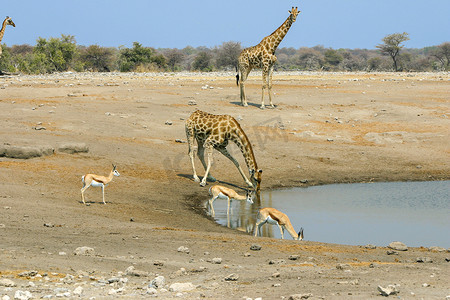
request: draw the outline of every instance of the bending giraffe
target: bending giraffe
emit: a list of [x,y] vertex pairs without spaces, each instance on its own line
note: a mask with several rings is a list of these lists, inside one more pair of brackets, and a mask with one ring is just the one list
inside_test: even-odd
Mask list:
[[103,176],[94,174],[87,174],[83,176],[82,175],[82,180],[83,186],[81,190],[82,202],[85,204],[84,192],[91,186],[96,187],[101,187],[102,189],[103,203],[106,204],[104,194],[104,190],[107,184],[112,181],[113,177],[116,176],[120,176],[119,172],[116,169],[116,165],[113,164],[113,168],[110,173],[108,177]]
[[284,230],[287,229],[287,230],[294,240],[303,240],[304,236],[302,227],[298,233],[296,233],[287,215],[273,208],[266,207],[268,208],[263,208],[259,210],[257,217],[257,222],[256,220],[254,231],[255,229],[254,236],[256,237],[262,226],[266,223],[273,225],[277,225],[279,227],[282,239],[284,239]]
[[15,25],[11,18],[7,16],[3,22],[2,27],[0,31],[0,58],[2,55],[2,49],[1,42],[3,38],[6,28],[7,25],[11,25],[11,26],[15,27]]
[[268,89],[269,99],[271,107],[274,107],[272,100],[273,96],[272,89],[272,81],[273,67],[277,59],[275,52],[278,46],[281,42],[296,19],[297,15],[301,12],[297,10],[297,7],[293,8],[289,11],[290,15],[283,24],[270,35],[262,39],[262,40],[258,45],[244,49],[240,54],[238,61],[238,73],[236,76],[238,84],[240,88],[240,98],[243,106],[248,106],[245,91],[245,87],[244,83],[250,72],[253,68],[262,68],[262,78],[263,82],[262,87],[261,109],[265,109],[264,99],[265,93],[265,89]]
[[[213,159],[213,149],[216,149],[233,162],[248,186],[259,190],[261,180],[262,170],[258,169],[256,161],[251,144],[247,136],[238,123],[234,118],[228,115],[218,115],[210,114],[196,109],[187,120],[185,126],[189,149],[189,155],[193,170],[193,177],[196,182],[201,182],[196,172],[194,161],[194,156],[196,152],[202,164],[206,171],[200,185],[205,187],[207,179],[214,181],[217,180],[210,175],[210,171]],[[237,160],[227,151],[226,147],[230,141],[234,142],[239,148],[243,155],[249,171],[250,181],[245,175]],[[206,150],[208,162],[206,163],[204,157],[205,150]],[[197,142],[197,145],[194,144],[194,138]]]

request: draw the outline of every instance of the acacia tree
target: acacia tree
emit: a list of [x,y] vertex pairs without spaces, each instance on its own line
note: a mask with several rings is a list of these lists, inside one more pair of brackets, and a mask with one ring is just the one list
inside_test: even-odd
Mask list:
[[217,53],[217,57],[216,61],[217,67],[237,67],[238,63],[238,58],[241,52],[241,46],[240,42],[236,42],[230,41],[229,42],[225,42],[218,48]]
[[445,42],[438,46],[432,51],[431,56],[432,56],[438,59],[441,64],[443,69],[448,70],[450,67],[450,42]]
[[383,43],[376,46],[377,49],[378,47],[383,55],[388,55],[392,58],[393,62],[394,71],[398,71],[398,56],[400,52],[400,51],[404,46],[400,44],[408,40],[409,40],[409,34],[405,32],[401,33],[397,33],[391,34],[386,36],[382,39]]

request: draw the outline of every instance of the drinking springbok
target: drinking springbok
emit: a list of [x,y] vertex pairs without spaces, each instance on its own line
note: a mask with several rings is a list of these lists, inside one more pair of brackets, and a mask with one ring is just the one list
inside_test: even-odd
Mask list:
[[241,201],[246,200],[248,203],[253,204],[253,199],[255,195],[254,191],[248,189],[246,196],[239,195],[237,192],[230,188],[225,187],[220,185],[213,185],[209,190],[210,195],[212,196],[209,201],[209,205],[211,209],[211,216],[213,217],[215,216],[215,212],[213,207],[213,203],[217,198],[227,200],[227,215],[228,217],[232,200],[239,200]]
[[284,239],[284,231],[285,227],[294,240],[301,240],[304,238],[303,231],[302,227],[297,235],[287,215],[273,208],[268,207],[260,209],[258,213],[257,218],[255,225],[255,231],[254,236],[256,237],[262,225],[266,223],[273,225],[278,225],[281,235],[282,239]]

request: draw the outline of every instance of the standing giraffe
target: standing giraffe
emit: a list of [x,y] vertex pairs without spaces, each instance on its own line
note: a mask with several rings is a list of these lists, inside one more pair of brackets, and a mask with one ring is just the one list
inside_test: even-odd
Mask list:
[[262,74],[263,84],[262,87],[262,100],[261,109],[265,109],[264,100],[265,89],[268,88],[269,98],[272,109],[274,106],[272,102],[272,81],[273,67],[277,59],[275,52],[278,46],[281,42],[296,19],[297,15],[301,12],[297,10],[297,7],[293,8],[289,11],[290,15],[283,24],[270,35],[262,39],[262,40],[258,45],[243,49],[238,60],[238,66],[237,83],[240,87],[240,98],[243,106],[248,106],[245,91],[244,83],[248,76],[252,68],[262,68]]
[[2,51],[1,42],[3,38],[6,28],[7,25],[13,25],[11,26],[15,27],[15,25],[11,18],[7,16],[3,22],[2,27],[0,31],[0,58],[2,55]]
[[[200,180],[196,173],[194,162],[195,151],[206,171],[200,185],[205,187],[207,179],[217,181],[209,174],[212,162],[213,149],[216,149],[233,162],[238,169],[248,186],[259,190],[261,180],[262,170],[258,169],[250,141],[247,136],[238,123],[234,118],[228,115],[214,115],[196,109],[187,120],[185,126],[189,149],[189,156],[192,164],[194,181],[199,182]],[[250,176],[250,180],[248,180],[236,159],[227,151],[226,147],[229,141],[233,141],[239,148],[243,155],[249,171]],[[204,154],[205,148],[207,154],[208,164],[205,163]],[[197,146],[194,146],[194,139],[197,139]]]

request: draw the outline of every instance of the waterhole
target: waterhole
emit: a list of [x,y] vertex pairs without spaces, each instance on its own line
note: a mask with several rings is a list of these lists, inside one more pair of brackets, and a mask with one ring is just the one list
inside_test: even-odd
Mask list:
[[[227,219],[227,202],[223,200],[215,200],[214,205],[216,221],[221,225],[226,226],[252,234],[258,210],[263,207],[273,207],[287,214],[294,228],[298,232],[300,226],[304,228],[305,240],[352,245],[360,245],[373,244],[379,246],[385,246],[394,241],[400,241],[411,247],[422,247],[438,246],[448,248],[450,245],[450,181],[428,181],[426,182],[392,182],[349,184],[338,184],[267,191],[263,192],[253,205],[240,201],[232,201],[232,212]],[[266,224],[262,228],[262,234],[268,237],[281,238],[278,227]],[[285,239],[291,239],[289,233],[285,230]],[[241,195],[245,192],[237,190]]]

